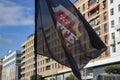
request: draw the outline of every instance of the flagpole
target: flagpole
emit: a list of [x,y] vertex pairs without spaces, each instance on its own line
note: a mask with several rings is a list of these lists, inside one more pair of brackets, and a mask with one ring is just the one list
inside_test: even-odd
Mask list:
[[34,67],[35,67],[34,74],[35,78],[34,76],[34,80],[37,80],[37,46],[36,48],[37,44],[37,9],[38,9],[36,5],[37,5],[37,1],[35,0],[34,4],[35,8],[35,28],[34,41],[34,62],[35,60]]
[[35,53],[34,52],[35,58],[34,57],[35,64],[35,66],[34,64],[35,68],[35,80],[37,80],[37,55],[36,51],[34,51]]

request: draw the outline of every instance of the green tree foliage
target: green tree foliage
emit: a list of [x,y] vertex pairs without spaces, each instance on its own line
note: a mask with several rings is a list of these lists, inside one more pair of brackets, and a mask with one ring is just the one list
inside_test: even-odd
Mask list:
[[120,67],[115,65],[115,66],[110,65],[106,67],[104,68],[106,69],[104,69],[106,73],[108,73],[111,74],[109,73],[116,74],[120,74]]
[[74,75],[70,74],[67,78],[66,76],[66,80],[77,80],[77,79]]
[[[41,76],[43,75],[37,75],[38,79],[39,80],[43,80],[45,79]],[[35,75],[32,75],[30,78],[30,80],[35,80]]]

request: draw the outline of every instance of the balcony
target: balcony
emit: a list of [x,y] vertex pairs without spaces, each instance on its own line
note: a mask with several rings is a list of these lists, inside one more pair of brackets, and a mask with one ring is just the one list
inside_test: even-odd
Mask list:
[[108,44],[111,46],[115,45],[115,41],[116,40],[112,39],[108,41]]
[[93,5],[94,4],[99,2],[99,0],[89,0],[88,3],[88,5],[89,7]]
[[115,28],[117,31],[120,30],[120,24],[119,24],[115,26]]
[[107,5],[107,1],[105,0],[103,0],[102,7],[102,9],[105,9],[107,7],[106,3]]
[[99,17],[92,19],[89,23],[93,28],[94,26],[99,24],[100,22],[100,21]]
[[117,37],[116,40],[117,44],[120,44],[120,37]]
[[99,9],[100,5],[98,4],[88,10],[88,16],[89,18],[97,14],[99,14]]

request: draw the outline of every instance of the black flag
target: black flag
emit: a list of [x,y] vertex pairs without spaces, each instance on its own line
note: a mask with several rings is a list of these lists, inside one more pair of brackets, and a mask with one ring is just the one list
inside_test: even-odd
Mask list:
[[70,67],[77,78],[80,79],[79,72],[79,70],[83,68],[91,59],[98,57],[101,53],[107,49],[105,45],[89,24],[81,14],[74,6],[69,0],[35,0],[36,2],[35,6],[36,6],[35,12],[36,12],[35,16],[36,24],[36,30],[35,35],[36,39],[36,49],[35,49],[37,53],[51,58],[64,65]]

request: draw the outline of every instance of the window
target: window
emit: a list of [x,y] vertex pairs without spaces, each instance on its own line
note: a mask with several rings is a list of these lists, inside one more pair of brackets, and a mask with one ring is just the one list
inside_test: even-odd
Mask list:
[[85,14],[82,15],[85,17]]
[[95,3],[100,1],[98,0],[89,0],[88,3],[89,6],[93,5]]
[[113,3],[113,0],[110,0],[110,3]]
[[111,28],[113,28],[115,23],[114,24],[114,20],[112,20],[111,23]]
[[118,10],[120,13],[120,3],[118,6]]
[[50,70],[50,65],[48,65],[47,67],[46,65],[46,70]]
[[107,30],[108,26],[107,28],[107,23],[105,23],[104,26],[104,31],[105,33],[108,29]]
[[113,15],[114,15],[114,8],[110,9],[110,14]]
[[119,38],[120,36],[120,29],[118,30],[117,30],[119,34]]
[[47,58],[46,61],[46,63],[50,62],[50,58]]
[[83,12],[85,9],[85,4],[83,4]]
[[80,7],[78,7],[78,10],[80,10]]
[[44,65],[44,61],[43,59],[43,63]]
[[43,68],[43,73],[44,71],[44,66]]
[[17,54],[17,57],[21,57],[22,54]]
[[114,39],[115,39],[115,33],[112,33],[111,38]]
[[119,24],[120,22],[120,16],[119,18]]
[[100,27],[99,27],[95,29],[95,31],[99,36],[100,34]]
[[116,47],[114,46],[116,45],[112,46],[112,52],[116,52]]
[[20,63],[21,61],[22,60],[17,60],[17,63]]
[[107,13],[106,11],[103,15],[104,20],[108,19],[107,18]]
[[105,43],[108,43],[108,36],[106,34],[104,38],[105,39]]
[[109,54],[108,49],[105,51],[105,55],[108,55]]
[[54,64],[52,64],[52,69],[54,69]]
[[88,23],[92,26],[92,27],[99,24],[100,23],[100,19],[101,18],[97,17],[93,19]]
[[102,6],[103,9],[107,8],[106,7],[106,0],[104,0]]

